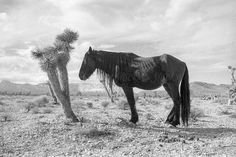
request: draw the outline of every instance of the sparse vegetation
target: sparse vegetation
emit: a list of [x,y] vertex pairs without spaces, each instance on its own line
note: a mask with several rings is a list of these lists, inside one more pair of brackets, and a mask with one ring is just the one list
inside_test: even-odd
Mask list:
[[52,113],[52,110],[48,108],[46,108],[42,110],[43,115],[44,114],[48,114]]
[[101,102],[101,106],[104,108],[107,108],[110,103],[111,102],[106,101],[102,101],[104,102]]
[[198,108],[192,107],[190,111],[190,119],[194,121],[199,120],[197,119],[205,116],[205,115],[203,111],[204,110],[202,110]]
[[1,115],[0,120],[1,118],[1,122],[5,122],[12,121],[12,116],[8,113],[3,113],[5,114]]
[[91,102],[87,102],[87,107],[89,108],[93,108],[93,103]]
[[99,130],[98,128],[94,127],[93,128],[85,129],[80,132],[80,134],[90,138],[94,138],[102,136],[106,136],[111,135],[113,134],[109,131],[107,130]]
[[35,107],[31,109],[31,113],[33,114],[37,114],[41,112],[40,111],[38,107]]
[[123,99],[122,99],[118,101],[117,104],[118,108],[124,110],[128,110],[129,109],[129,105],[127,101]]

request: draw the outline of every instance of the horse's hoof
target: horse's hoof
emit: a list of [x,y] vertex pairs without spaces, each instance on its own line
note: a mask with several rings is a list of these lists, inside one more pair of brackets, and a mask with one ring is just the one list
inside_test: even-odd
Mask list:
[[133,122],[131,123],[136,124],[138,121],[138,119],[130,119],[129,123],[130,122]]
[[173,127],[175,127],[180,123],[176,122],[170,121],[172,122],[166,121],[165,124],[168,124],[172,126]]

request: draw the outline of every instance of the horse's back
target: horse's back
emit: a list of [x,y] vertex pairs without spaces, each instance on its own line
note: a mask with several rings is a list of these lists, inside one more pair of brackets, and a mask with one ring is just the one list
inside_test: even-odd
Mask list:
[[155,58],[156,62],[160,65],[163,71],[165,72],[167,79],[174,79],[181,80],[184,74],[186,65],[184,62],[177,58],[171,55],[167,54],[162,54],[164,55],[156,56]]

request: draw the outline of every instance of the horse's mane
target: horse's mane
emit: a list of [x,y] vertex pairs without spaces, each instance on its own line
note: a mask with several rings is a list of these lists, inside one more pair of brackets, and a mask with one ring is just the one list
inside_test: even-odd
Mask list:
[[112,84],[113,81],[115,76],[116,70],[116,66],[119,66],[119,72],[122,73],[127,73],[129,65],[133,59],[134,58],[138,56],[132,53],[125,53],[119,52],[121,53],[113,52],[101,51],[97,51],[95,50],[96,53],[102,61],[101,66],[100,64],[98,69],[97,67],[97,74],[99,75],[100,79],[105,81],[106,84]]

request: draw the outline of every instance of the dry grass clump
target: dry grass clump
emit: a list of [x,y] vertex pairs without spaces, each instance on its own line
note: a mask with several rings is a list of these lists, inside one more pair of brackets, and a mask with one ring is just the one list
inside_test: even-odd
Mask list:
[[46,104],[50,103],[49,102],[49,100],[47,96],[41,96],[37,97],[34,99],[32,101],[33,104],[38,107],[46,107]]
[[93,108],[93,103],[91,102],[87,102],[87,107],[89,108]]
[[46,107],[46,106],[49,102],[49,100],[47,96],[41,96],[37,97],[31,101],[25,104],[23,104],[23,108],[24,108],[26,112],[28,112],[34,108],[45,107]]
[[96,127],[93,128],[85,129],[81,131],[80,130],[80,134],[90,138],[92,138],[104,136],[108,136],[114,134],[112,133],[108,130],[107,129],[103,130],[100,130]]
[[108,101],[103,101],[102,103],[101,101],[101,105],[103,108],[107,108],[107,106],[111,103]]
[[31,111],[32,114],[36,114],[40,113],[39,108],[35,107],[37,108],[32,108]]
[[129,105],[127,101],[123,99],[119,101],[118,100],[117,105],[119,109],[128,110],[129,109]]
[[4,104],[1,100],[0,103],[1,106],[5,105],[5,102]]
[[43,115],[44,114],[48,114],[52,113],[52,110],[48,108],[46,108],[42,110]]
[[219,99],[215,99],[213,102],[213,103],[217,103],[222,105],[226,105],[228,102],[228,98],[217,98]]
[[204,111],[198,108],[193,107],[192,109],[191,107],[190,114],[190,119],[196,121],[198,118],[203,117],[205,116],[204,112],[202,112]]
[[8,113],[6,113],[0,116],[1,122],[13,121],[12,120],[12,116]]
[[222,115],[228,115],[232,114],[231,108],[227,107],[225,108],[220,108],[219,114],[220,113]]

